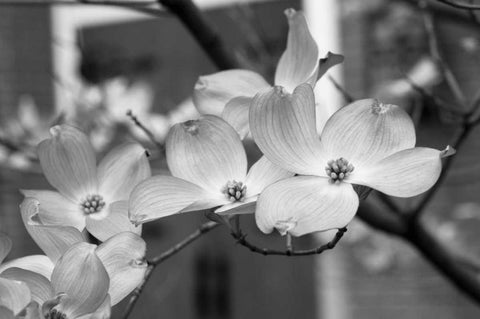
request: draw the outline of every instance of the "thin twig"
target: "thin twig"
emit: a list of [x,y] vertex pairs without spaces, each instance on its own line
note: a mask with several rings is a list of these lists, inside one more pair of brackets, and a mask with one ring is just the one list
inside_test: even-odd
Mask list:
[[287,250],[280,250],[265,248],[261,248],[257,246],[246,240],[246,234],[243,234],[241,231],[237,233],[233,232],[231,233],[232,237],[236,239],[237,243],[247,248],[252,252],[260,254],[267,256],[268,255],[295,256],[303,256],[319,254],[323,253],[324,251],[333,249],[343,236],[347,229],[348,228],[342,228],[337,231],[334,237],[331,241],[319,247],[311,249],[301,250],[286,249]]
[[339,92],[340,92],[347,103],[352,103],[355,99],[347,92],[345,88],[336,81],[331,75],[327,75],[329,80]]
[[287,233],[286,236],[286,246],[287,251],[288,253],[289,251],[290,255],[293,250],[292,235],[289,233]]
[[461,2],[459,2],[451,0],[436,0],[439,2],[450,6],[453,7],[461,9],[476,10],[480,10],[480,4],[476,4]]
[[[425,194],[419,203],[413,211],[409,214],[409,218],[410,222],[415,222],[419,217],[422,213],[427,204],[428,204],[442,184],[448,173],[454,160],[455,156],[449,156],[444,159],[442,170],[439,177],[437,181]],[[452,141],[449,145],[458,151],[465,141],[471,132],[474,126],[470,123],[464,123],[459,129]]]
[[157,141],[154,135],[151,130],[146,127],[133,113],[131,110],[128,110],[126,114],[131,119],[134,124],[138,127],[146,134],[149,139],[157,148],[160,152],[163,152],[164,148],[164,147],[161,143]]
[[379,192],[377,192],[377,198],[378,198],[392,211],[397,214],[403,213],[400,207],[395,203],[391,197],[383,193]]
[[452,93],[459,104],[466,108],[466,99],[453,73],[448,65],[442,57],[439,48],[434,26],[432,14],[427,10],[427,1],[420,1],[419,4],[422,10],[425,29],[428,37],[429,46],[432,57],[435,60],[443,74],[447,84]]
[[215,222],[210,221],[203,224],[194,232],[178,243],[169,249],[157,256],[149,260],[148,261],[148,266],[143,280],[141,283],[133,292],[126,307],[122,318],[127,319],[131,313],[137,301],[144,289],[144,288],[154,271],[156,266],[177,253],[199,238],[204,234],[216,228],[219,224]]
[[444,101],[444,100],[434,95],[427,91],[423,88],[414,83],[409,77],[405,75],[405,79],[414,90],[424,97],[430,100],[434,103],[434,105],[454,115],[459,116],[464,116],[465,112],[458,111],[457,109],[452,108],[452,103]]

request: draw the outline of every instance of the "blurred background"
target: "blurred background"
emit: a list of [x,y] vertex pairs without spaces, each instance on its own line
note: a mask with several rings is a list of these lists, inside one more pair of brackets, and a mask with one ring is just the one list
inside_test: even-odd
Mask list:
[[[217,68],[178,19],[168,11],[161,11],[157,17],[133,9],[94,5],[13,3],[0,0],[0,230],[13,238],[14,246],[9,259],[40,252],[23,228],[18,207],[22,199],[18,188],[49,188],[35,158],[35,145],[47,136],[50,125],[63,122],[74,123],[88,133],[100,158],[114,145],[126,140],[137,140],[151,150],[154,174],[168,174],[164,156],[126,114],[128,109],[151,130],[160,145],[172,124],[198,116],[190,98],[198,76],[216,72]],[[217,229],[158,267],[133,313],[131,318],[174,318],[178,319],[313,318],[335,319],[410,318],[479,318],[480,308],[455,288],[408,244],[371,228],[356,219],[336,249],[319,256],[292,258],[259,256],[235,243],[226,229]],[[414,1],[360,0],[271,0],[267,1],[199,0],[195,2],[244,67],[259,72],[271,83],[278,59],[285,48],[288,28],[283,12],[287,8],[303,9],[322,55],[330,51],[345,55],[345,62],[322,78],[316,89],[320,92],[319,107],[335,109],[347,103],[346,95],[333,84],[338,83],[354,99],[373,97],[405,107],[417,124],[417,145],[444,148],[459,122],[457,113],[463,111],[446,87],[445,81],[432,59],[430,41],[423,14]],[[425,217],[433,232],[453,249],[473,260],[480,261],[480,129],[475,130],[457,156],[446,182],[428,207]],[[465,96],[473,100],[480,89],[480,25],[476,16],[468,17],[460,10],[429,1],[438,43],[443,59],[449,64]],[[145,225],[143,236],[148,246],[148,256],[154,256],[183,238],[207,219],[202,215],[186,214],[166,218]],[[283,247],[284,241],[278,236],[263,236],[256,228],[253,216],[242,216],[242,224],[250,238],[261,246]],[[331,238],[326,234],[295,239],[295,247],[314,247]],[[251,141],[246,143],[251,164],[260,154]],[[413,207],[415,199],[394,200],[403,207]],[[113,318],[119,317],[125,304],[115,306]]]

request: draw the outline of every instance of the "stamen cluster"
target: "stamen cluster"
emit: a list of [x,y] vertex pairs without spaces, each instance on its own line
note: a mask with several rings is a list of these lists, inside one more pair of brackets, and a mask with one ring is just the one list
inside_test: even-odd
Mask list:
[[348,177],[350,173],[354,170],[354,166],[348,162],[349,161],[343,158],[340,158],[336,160],[330,160],[325,168],[327,174],[330,178],[329,182],[334,183],[339,183],[347,177]]
[[100,212],[103,209],[105,205],[105,201],[104,201],[102,196],[98,195],[88,195],[85,200],[81,204],[83,212],[86,214],[91,214]]
[[47,313],[46,318],[47,319],[67,319],[67,318],[66,314],[63,313],[56,310],[57,309],[52,309]]
[[243,184],[243,182],[238,182],[234,180],[232,181],[227,182],[227,183],[222,189],[222,193],[224,193],[228,200],[232,201],[230,202],[242,201],[244,200],[246,193],[246,185]]

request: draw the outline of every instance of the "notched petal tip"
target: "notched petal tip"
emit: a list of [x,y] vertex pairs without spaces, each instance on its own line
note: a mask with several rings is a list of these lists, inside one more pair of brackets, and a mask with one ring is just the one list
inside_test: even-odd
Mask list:
[[297,12],[295,9],[291,8],[287,8],[284,12],[285,16],[290,19],[294,17]]
[[446,158],[444,157],[454,156],[452,155],[456,154],[456,150],[452,147],[449,145],[447,145],[447,146],[444,150],[440,152],[440,158]]
[[208,83],[205,76],[200,76],[195,84],[194,89],[199,91],[204,90],[208,87]]
[[283,221],[279,221],[274,225],[275,229],[283,236],[287,235],[288,232],[293,229],[297,226],[297,221],[296,221],[292,218],[288,219],[290,220]]
[[51,126],[50,130],[49,130],[52,137],[58,137],[60,135],[61,127],[60,125],[56,125],[52,127]]
[[131,215],[129,211],[129,218],[131,223],[137,227],[146,222],[148,216],[143,214],[137,215]]

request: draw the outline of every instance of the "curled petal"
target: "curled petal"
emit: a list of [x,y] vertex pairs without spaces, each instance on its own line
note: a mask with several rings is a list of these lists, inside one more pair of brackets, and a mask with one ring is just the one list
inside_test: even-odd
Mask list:
[[319,60],[317,78],[319,79],[320,78],[332,67],[343,62],[344,60],[344,56],[339,54],[331,53],[333,52],[328,52],[326,56],[323,58]]
[[123,232],[112,237],[103,243],[97,248],[96,253],[104,265],[110,277],[110,285],[109,294],[111,298],[111,306],[115,305],[130,293],[140,284],[144,277],[147,268],[147,264],[144,260],[146,251],[146,245],[143,239],[137,235],[130,232]]
[[9,253],[11,250],[12,246],[12,242],[10,238],[5,234],[4,233],[0,233],[0,264]]
[[23,282],[0,277],[0,305],[6,308],[11,310],[15,315],[24,309],[31,301],[31,296],[30,291],[27,285]]
[[37,244],[54,263],[59,259],[62,254],[66,251],[74,244],[85,240],[82,234],[76,228],[67,226],[45,225],[38,218],[40,202],[36,199],[27,197],[20,206],[21,213],[23,222],[29,234]]
[[418,147],[398,152],[362,170],[353,173],[349,182],[364,185],[375,189],[388,195],[402,197],[409,197],[418,195],[424,192],[434,185],[440,175],[442,168],[441,157],[443,152],[429,148]]
[[84,197],[92,193],[96,193],[97,185],[96,163],[94,151],[86,135],[74,127],[67,125],[61,125],[50,128],[52,137],[43,141],[39,144],[37,149],[40,163],[46,178],[50,184],[66,197],[73,201],[79,201]]
[[253,97],[257,92],[270,86],[261,75],[252,71],[239,69],[235,69],[220,72],[205,76],[200,76],[195,86],[193,96],[194,103],[200,113],[207,114],[220,115],[228,101],[239,96]]
[[98,217],[94,213],[86,219],[87,224],[86,228],[91,234],[101,241],[104,241],[113,236],[119,233],[127,231],[140,235],[142,230],[142,225],[135,226],[130,220],[128,214],[128,201],[118,201],[118,202],[111,203],[107,209],[107,213]]
[[176,124],[171,129],[166,140],[166,155],[169,168],[173,176],[186,180],[212,192],[220,192],[225,184],[229,181],[235,180],[239,181],[245,179],[247,168],[247,160],[245,151],[239,136],[231,126],[219,117],[206,115],[197,120]]
[[316,73],[318,64],[319,56],[318,48],[315,41],[311,35],[304,14],[288,8],[285,12],[289,25],[289,30],[286,50],[281,57],[277,66],[275,77],[275,85],[283,86],[288,92],[292,92],[299,85],[303,83],[309,83],[313,88],[317,79]]
[[57,192],[45,190],[21,190],[21,193],[26,197],[38,199],[40,209],[38,213],[41,221],[46,224],[66,226],[71,226],[76,228],[81,231],[85,228],[85,217],[80,208],[79,202],[73,202]]
[[112,202],[122,200],[127,200],[131,192],[135,186],[145,179],[151,176],[151,172],[150,167],[145,149],[135,142],[117,147],[108,153],[104,159],[100,163],[98,169],[99,191],[102,196],[104,196],[106,202]]
[[293,94],[285,93],[282,87],[277,87],[267,92],[256,95],[252,103],[250,111],[250,127],[253,138],[266,157],[275,164],[285,169],[299,174],[310,175],[324,174],[324,165],[320,151],[320,142],[316,131],[314,94],[312,88],[306,83],[296,88]]
[[109,285],[109,276],[102,262],[95,253],[96,246],[91,244],[83,243],[78,243],[70,248],[58,261],[52,274],[52,278],[51,283],[56,293],[63,293],[65,295],[54,309],[66,315],[67,318],[75,318],[82,315],[94,312],[103,302],[108,293]]
[[31,271],[39,274],[49,279],[50,279],[52,273],[54,268],[54,264],[52,262],[47,256],[43,255],[31,255],[11,260],[1,265],[0,266],[0,274],[6,270],[10,268],[14,268],[14,267],[23,269]]
[[[209,193],[200,187],[192,183],[175,177],[167,176],[154,176],[139,184],[132,192],[129,203],[129,216],[131,221],[138,224],[164,217],[177,213],[218,206],[226,203],[226,199],[223,199],[220,195],[216,195]],[[197,205],[198,202],[206,202],[205,205]]]
[[1,274],[1,277],[14,280],[20,281],[25,283],[28,287],[31,293],[32,300],[42,305],[45,301],[52,299],[54,296],[54,292],[49,280],[45,277],[37,273],[19,268],[9,268]]
[[298,176],[282,180],[266,188],[262,193],[257,201],[256,222],[260,230],[265,233],[269,233],[276,229],[283,235],[287,233],[298,236],[318,231],[322,231],[344,227],[352,220],[358,207],[359,200],[351,185],[347,183],[332,184],[324,177]]
[[224,110],[222,114],[222,118],[227,122],[235,129],[242,139],[246,137],[250,131],[248,122],[249,118],[249,110],[253,97],[240,96],[232,99],[227,103]]
[[414,125],[407,113],[400,106],[383,104],[374,99],[365,99],[349,104],[333,114],[327,122],[321,135],[322,148],[329,160],[335,160],[342,157],[352,163],[355,168],[359,170],[370,163],[374,163],[396,152],[413,147],[416,139]]
[[246,188],[246,197],[254,196],[259,194],[268,186],[280,180],[286,178],[291,177],[295,174],[286,170],[274,164],[270,161],[263,155],[250,169],[245,182]]

